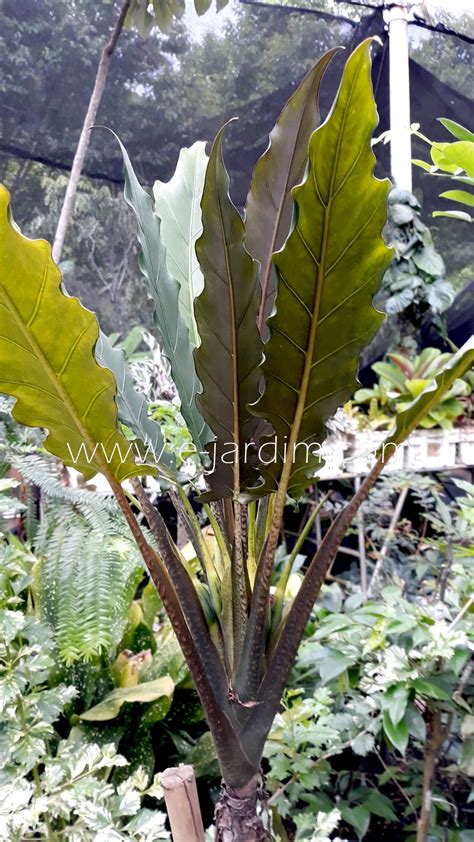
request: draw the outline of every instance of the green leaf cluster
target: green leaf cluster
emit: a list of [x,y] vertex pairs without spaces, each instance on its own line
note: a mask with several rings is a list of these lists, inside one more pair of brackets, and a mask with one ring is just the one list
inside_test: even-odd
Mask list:
[[[358,389],[354,396],[354,403],[367,408],[367,417],[370,427],[374,429],[387,429],[391,427],[395,416],[407,410],[411,405],[430,385],[434,377],[442,371],[454,359],[454,353],[441,353],[440,349],[427,347],[418,355],[413,358],[403,354],[392,352],[387,355],[387,360],[373,364],[372,369],[378,376],[378,380],[373,387]],[[419,421],[419,427],[426,429],[436,428],[451,429],[456,422],[460,420],[468,408],[467,402],[472,390],[467,379],[456,378],[448,390],[444,391],[441,398]]]
[[[437,142],[431,141],[418,132],[415,132],[421,139],[429,143],[432,165],[420,160],[415,160],[414,163],[432,175],[440,177],[447,177],[454,182],[458,182],[463,186],[458,189],[447,190],[441,193],[439,197],[469,207],[474,207],[474,194],[464,187],[474,187],[474,135],[471,131],[455,121],[445,118],[439,118],[439,121],[456,140],[448,142]],[[433,212],[433,217],[446,217],[460,220],[468,223],[473,221],[470,213],[463,210],[451,209]]]

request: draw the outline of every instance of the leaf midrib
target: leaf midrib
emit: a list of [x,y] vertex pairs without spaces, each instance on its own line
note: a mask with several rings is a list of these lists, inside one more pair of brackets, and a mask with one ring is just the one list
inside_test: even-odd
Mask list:
[[348,112],[354,89],[360,71],[361,61],[354,76],[344,109],[343,117],[338,136],[333,165],[327,205],[320,199],[324,207],[324,217],[321,253],[317,274],[317,285],[308,344],[295,414],[281,477],[281,485],[285,492],[290,478],[293,461],[291,456],[294,446],[297,442],[304,412],[313,362],[317,331],[319,323],[318,319],[325,274],[325,263],[331,218],[332,204],[334,197],[334,184]]
[[[232,343],[232,371],[233,411],[233,429],[232,433],[235,447],[235,454],[233,462],[234,494],[237,497],[240,491],[239,437],[240,404],[239,399],[238,367],[237,350],[237,331],[232,271],[229,258],[229,248],[226,234],[220,195],[217,172],[215,172],[215,180],[216,202],[218,210],[218,217],[222,240],[224,244],[224,251],[226,267],[228,292],[231,321]],[[221,149],[220,153],[222,157]]]

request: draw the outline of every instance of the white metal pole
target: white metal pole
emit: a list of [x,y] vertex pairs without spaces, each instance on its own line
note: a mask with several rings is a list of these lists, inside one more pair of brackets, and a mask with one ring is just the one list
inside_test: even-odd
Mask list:
[[410,13],[407,5],[403,1],[399,4],[388,7],[385,12],[385,18],[388,23],[389,33],[389,76],[390,98],[390,123],[391,173],[396,186],[405,190],[412,191],[412,181],[410,117],[410,90],[409,67],[408,23]]

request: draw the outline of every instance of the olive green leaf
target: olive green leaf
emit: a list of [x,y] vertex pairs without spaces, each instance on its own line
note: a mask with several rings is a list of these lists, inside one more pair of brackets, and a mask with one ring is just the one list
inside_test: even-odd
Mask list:
[[468,177],[474,177],[474,143],[471,141],[456,141],[451,143],[433,143],[431,147],[431,156],[434,164],[445,171],[454,173],[460,170],[464,170]]
[[178,305],[179,287],[176,279],[171,276],[166,265],[166,253],[160,236],[160,222],[154,211],[151,197],[141,186],[134,172],[128,153],[118,137],[114,134],[119,144],[123,155],[125,180],[124,195],[125,199],[134,212],[138,223],[138,238],[141,248],[139,263],[141,270],[147,281],[148,292],[155,305],[154,319],[159,332],[164,352],[170,363],[172,376],[180,398],[182,414],[199,453],[204,453],[207,442],[212,438],[212,434],[202,417],[196,405],[196,395],[200,387],[196,374],[188,330],[180,314]]
[[466,191],[460,190],[449,190],[451,191],[446,191],[440,194],[440,198],[450,199],[448,200],[456,201],[469,206],[474,207],[474,195]]
[[201,16],[206,13],[212,4],[212,0],[194,0],[194,4],[196,12],[199,16]]
[[189,148],[181,149],[175,173],[169,182],[156,181],[154,187],[155,211],[161,222],[161,236],[166,252],[166,261],[170,275],[176,279],[180,287],[179,304],[181,315],[187,325],[192,344],[198,346],[199,340],[194,313],[194,300],[203,290],[203,278],[195,251],[195,243],[202,232],[201,200],[208,158],[205,151],[205,142],[199,141]]
[[134,686],[117,688],[109,693],[102,701],[81,715],[81,719],[87,721],[107,721],[115,718],[119,713],[122,706],[125,702],[130,703],[135,702],[144,703],[153,702],[163,697],[171,697],[174,691],[174,681],[168,676],[164,676],[155,680],[138,684]]
[[340,48],[336,48],[327,52],[308,73],[282,110],[270,135],[268,147],[255,166],[245,209],[246,236],[245,243],[250,255],[260,262],[262,295],[259,317],[259,327],[262,332],[265,320],[272,310],[276,289],[275,267],[272,262],[272,254],[283,245],[289,230],[293,206],[291,189],[302,180],[307,162],[309,138],[320,122],[318,103],[319,88],[328,64]]
[[11,220],[8,191],[0,185],[0,357],[1,369],[0,390],[16,398],[12,414],[17,421],[28,426],[48,428],[48,435],[43,445],[68,465],[73,466],[88,478],[99,472],[120,480],[144,473],[143,467],[135,463],[133,445],[119,432],[115,400],[116,386],[113,374],[94,360],[94,349],[99,333],[98,323],[94,315],[62,290],[60,272],[52,259],[49,245],[44,241],[26,239]]
[[207,169],[202,200],[203,233],[196,245],[196,252],[204,277],[204,290],[195,302],[195,312],[201,344],[195,351],[196,368],[203,387],[198,399],[199,406],[207,422],[217,437],[215,471],[208,476],[212,491],[221,496],[230,497],[239,492],[244,483],[251,480],[252,470],[245,452],[245,444],[251,440],[258,421],[248,410],[247,404],[257,399],[260,374],[261,343],[256,322],[259,303],[258,276],[257,264],[244,248],[244,224],[229,195],[229,178],[223,161],[222,148],[223,127],[214,141]]
[[455,121],[451,120],[447,118],[438,118],[438,122],[439,122],[456,138],[461,141],[465,141],[474,142],[474,134],[466,128],[460,124]]
[[391,455],[389,445],[397,445],[403,442],[418,425],[423,418],[439,404],[445,394],[457,379],[462,377],[474,364],[474,337],[471,337],[453,356],[443,369],[426,387],[418,396],[404,411],[397,414],[394,426],[381,448],[380,452]]
[[299,496],[321,465],[319,447],[325,437],[325,422],[356,390],[359,353],[370,341],[384,318],[373,306],[372,300],[392,255],[381,235],[387,216],[388,180],[380,181],[373,176],[375,158],[371,148],[371,136],[378,120],[372,89],[370,71],[370,42],[369,38],[361,44],[348,59],[334,106],[326,122],[313,133],[309,145],[309,165],[304,182],[293,189],[295,208],[293,227],[283,249],[273,255],[278,274],[276,314],[269,319],[270,338],[265,347],[265,359],[262,367],[266,383],[264,393],[252,410],[273,425],[277,437],[267,437],[264,462],[260,467],[265,480],[258,493],[276,490],[281,475],[291,495]]
[[148,415],[148,405],[145,397],[136,390],[123,350],[113,348],[105,334],[100,330],[95,350],[95,358],[103,366],[111,370],[115,377],[117,387],[116,400],[119,421],[129,428],[145,445],[144,457],[147,464],[156,464],[161,473],[168,477],[174,474],[175,461],[172,453],[165,451],[165,444],[159,424]]

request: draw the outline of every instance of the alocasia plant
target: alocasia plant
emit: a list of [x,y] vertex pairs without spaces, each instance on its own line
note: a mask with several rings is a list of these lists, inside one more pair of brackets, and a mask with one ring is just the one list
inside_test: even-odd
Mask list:
[[[339,513],[308,566],[298,594],[285,602],[285,579],[271,599],[270,587],[287,494],[296,499],[312,484],[322,464],[319,451],[328,418],[356,391],[359,354],[384,320],[371,304],[392,255],[382,239],[389,183],[375,178],[371,136],[377,122],[370,72],[370,43],[367,39],[348,58],[332,111],[321,126],[316,105],[320,82],[331,55],[324,56],[291,97],[272,132],[270,146],[255,168],[244,221],[231,201],[222,151],[223,131],[218,134],[206,164],[203,146],[183,156],[168,190],[156,186],[156,205],[140,186],[124,149],[125,197],[137,217],[141,267],[153,305],[156,328],[181,401],[181,411],[202,462],[202,475],[196,479],[214,538],[206,540],[173,459],[159,447],[163,437],[134,388],[121,355],[109,347],[93,315],[62,291],[60,275],[44,242],[26,240],[11,222],[8,193],[1,189],[0,390],[17,398],[12,414],[24,424],[48,428],[47,449],[88,476],[100,471],[106,476],[166,608],[200,696],[216,748],[223,779],[222,794],[216,810],[217,839],[223,842],[257,842],[269,837],[259,805],[263,790],[260,769],[263,748],[315,599],[349,525],[383,468],[383,454],[348,505]],[[398,418],[390,440],[399,444],[474,360],[474,343],[467,344]],[[166,478],[171,499],[182,518],[200,563],[199,573],[189,567],[137,477],[153,472]],[[155,540],[156,550],[140,527],[136,509],[143,511]],[[121,487],[131,477],[137,507]],[[181,178],[191,185],[192,195],[186,197]],[[201,222],[193,204],[200,195]],[[122,424],[138,438],[125,439]],[[173,216],[183,225],[179,238]]]

